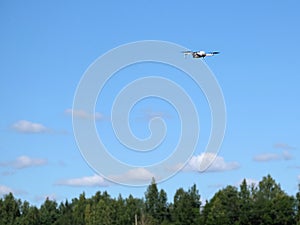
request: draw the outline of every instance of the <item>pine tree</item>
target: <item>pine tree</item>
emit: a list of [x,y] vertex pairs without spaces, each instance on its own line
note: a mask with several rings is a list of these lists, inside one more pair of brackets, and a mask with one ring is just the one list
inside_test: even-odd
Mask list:
[[159,194],[157,186],[154,178],[153,177],[151,183],[148,187],[146,192],[145,193],[145,205],[146,213],[156,221],[159,217],[159,211],[158,213],[159,207]]
[[182,188],[178,189],[175,194],[174,198],[174,202],[172,212],[172,221],[177,225],[186,225],[199,224],[200,218],[200,211],[199,213],[201,201],[200,200],[200,196],[196,187],[196,185],[193,185],[187,192]]
[[298,186],[298,191],[296,195],[296,219],[297,225],[300,225],[300,183]]
[[10,194],[5,195],[4,200],[0,202],[0,220],[1,224],[13,224],[17,221],[21,214],[20,210],[21,202],[20,200],[15,199],[12,193],[8,193]]
[[85,225],[85,211],[87,203],[88,203],[85,196],[85,195],[84,191],[81,195],[80,193],[79,199],[75,198],[72,202],[73,208],[73,218],[74,224],[79,225]]
[[239,199],[240,208],[239,223],[241,225],[249,225],[251,224],[252,210],[253,204],[253,200],[251,197],[251,191],[246,181],[246,179],[244,179],[241,184],[240,186],[240,190],[238,195]]
[[293,197],[287,195],[275,181],[270,175],[265,176],[259,183],[258,187],[253,193],[253,217],[251,222],[257,224],[262,224],[271,225],[276,224],[280,225],[289,224],[295,224],[295,201]]
[[204,214],[207,218],[204,218],[205,224],[210,225],[214,225],[212,224],[219,225],[228,225],[237,224],[239,219],[240,211],[239,203],[238,192],[236,188],[232,186],[227,186],[227,187],[217,192],[214,196],[210,201],[210,202],[205,205],[204,210]]
[[52,225],[57,221],[58,217],[57,203],[56,202],[51,200],[48,197],[42,205],[41,204],[40,211],[40,219],[41,225]]

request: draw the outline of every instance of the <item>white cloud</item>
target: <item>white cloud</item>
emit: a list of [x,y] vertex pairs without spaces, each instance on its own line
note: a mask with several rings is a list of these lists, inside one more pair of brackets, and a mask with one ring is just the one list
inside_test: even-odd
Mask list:
[[289,160],[293,158],[293,156],[286,150],[281,153],[265,153],[254,156],[253,159],[254,161],[261,162],[273,161],[280,160]]
[[41,124],[37,123],[34,123],[30,121],[25,120],[21,120],[16,122],[12,125],[12,129],[16,131],[16,132],[25,133],[42,133],[49,132],[50,130],[50,129]]
[[110,177],[113,181],[118,182],[125,182],[132,181],[130,182],[147,181],[151,181],[152,178],[156,176],[145,168],[137,168],[128,171],[123,174],[117,175],[111,175]]
[[46,159],[36,158],[31,158],[27,156],[21,156],[16,159],[12,161],[8,162],[2,162],[1,161],[0,166],[11,167],[15,169],[21,169],[29,167],[37,166],[41,166],[47,164],[47,160]]
[[104,178],[96,174],[92,176],[87,176],[79,178],[75,178],[62,180],[57,182],[56,184],[59,185],[70,186],[79,187],[90,186],[88,187],[99,186],[108,186],[108,183]]
[[212,161],[212,162],[208,168],[204,171],[203,172],[220,172],[225,171],[237,169],[239,168],[239,164],[236,162],[226,162],[223,157],[210,153],[200,153],[202,154],[196,156],[192,156],[192,157],[184,169],[184,171],[193,171],[202,172],[201,170],[200,169],[200,165],[208,165]]
[[4,185],[0,185],[0,196],[3,195],[9,194],[10,193],[14,193],[14,191],[10,188]]
[[104,115],[98,112],[92,113],[87,112],[83,110],[66,109],[65,112],[66,115],[72,116],[72,115],[77,118],[86,119],[102,120],[104,119]]
[[37,166],[41,166],[47,164],[47,160],[38,158],[31,158],[27,156],[20,156],[12,163],[13,167],[19,169],[30,167]]

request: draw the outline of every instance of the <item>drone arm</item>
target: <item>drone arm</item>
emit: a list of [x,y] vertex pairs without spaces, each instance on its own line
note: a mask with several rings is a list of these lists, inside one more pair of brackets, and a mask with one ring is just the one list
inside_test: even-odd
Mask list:
[[192,54],[192,52],[190,51],[183,51],[182,53],[184,54],[184,58],[188,57],[187,56]]

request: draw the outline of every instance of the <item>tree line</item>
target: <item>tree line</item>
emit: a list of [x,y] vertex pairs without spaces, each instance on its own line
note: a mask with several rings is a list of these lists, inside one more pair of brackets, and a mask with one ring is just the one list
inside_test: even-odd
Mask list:
[[131,195],[124,199],[120,194],[117,198],[112,198],[106,191],[102,192],[98,191],[92,197],[87,198],[83,192],[78,198],[58,203],[54,200],[46,199],[40,207],[33,206],[27,201],[22,201],[14,197],[12,193],[7,194],[0,199],[0,225],[116,225],[197,225],[201,224],[206,225],[248,225],[253,224],[276,225],[300,225],[300,187],[298,193],[294,196],[290,196],[282,190],[280,185],[269,175],[262,178],[258,185],[248,185],[245,178],[239,187],[229,185],[215,193],[215,194],[209,201],[201,202],[199,192],[195,184],[187,190],[180,188],[177,190],[171,202],[168,201],[167,194],[163,189],[159,190],[154,178],[148,187],[143,198],[136,198]]

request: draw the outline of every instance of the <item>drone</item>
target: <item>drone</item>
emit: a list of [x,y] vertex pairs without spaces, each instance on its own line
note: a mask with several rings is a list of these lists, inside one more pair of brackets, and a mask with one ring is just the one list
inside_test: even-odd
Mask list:
[[183,53],[185,57],[188,55],[192,55],[193,58],[203,58],[203,59],[207,56],[213,56],[219,54],[220,52],[215,51],[211,52],[199,51],[192,51],[189,50],[181,52]]

